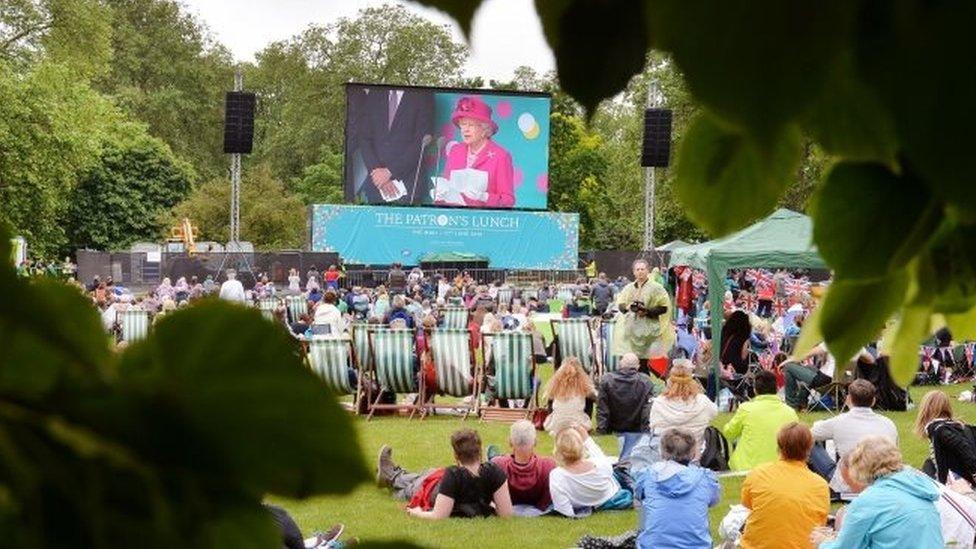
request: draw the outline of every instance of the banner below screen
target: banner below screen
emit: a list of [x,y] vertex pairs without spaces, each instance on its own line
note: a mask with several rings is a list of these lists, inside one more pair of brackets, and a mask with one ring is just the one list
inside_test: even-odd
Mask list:
[[418,264],[423,256],[432,253],[465,253],[487,256],[490,268],[571,270],[577,267],[578,245],[578,215],[564,213],[430,208],[329,205],[313,205],[311,209],[311,248],[317,252],[338,252],[346,263],[383,265],[398,262],[408,265]]

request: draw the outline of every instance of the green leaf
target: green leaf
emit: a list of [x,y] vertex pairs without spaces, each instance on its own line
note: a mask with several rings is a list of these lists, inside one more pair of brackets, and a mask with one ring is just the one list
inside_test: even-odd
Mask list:
[[470,37],[471,29],[471,25],[474,15],[480,6],[482,0],[412,0],[415,2],[445,13],[458,22],[466,39]]
[[920,262],[919,283],[930,291],[933,296],[934,311],[938,313],[958,314],[967,311],[976,305],[976,227],[947,222],[942,227]]
[[976,305],[965,312],[952,314],[944,314],[946,322],[954,339],[958,341],[967,341],[976,340]]
[[644,16],[645,2],[633,2],[629,0],[536,0],[535,4],[548,43],[555,57],[560,87],[576,99],[591,115],[600,101],[615,96],[625,88],[632,77],[643,69],[650,44]]
[[802,119],[803,128],[829,153],[853,161],[875,161],[886,164],[894,164],[898,143],[892,117],[873,90],[860,81],[854,69],[851,53],[845,52],[832,67],[825,88]]
[[746,135],[731,130],[721,124],[714,118],[706,114],[696,118],[687,132],[680,149],[675,186],[675,191],[691,219],[715,236],[721,236],[747,225],[770,211],[794,176],[800,156],[800,137],[794,127],[784,131],[771,148],[765,148]]
[[921,249],[942,221],[942,209],[922,182],[909,175],[896,175],[882,164],[843,162],[835,166],[814,196],[811,212],[814,224],[813,239],[826,262],[835,270],[838,277],[846,279],[863,279],[880,277],[905,266]]
[[919,355],[919,347],[923,341],[929,334],[929,330],[931,315],[931,308],[924,305],[908,305],[902,309],[895,328],[892,333],[892,340],[884,345],[890,353],[890,370],[895,383],[902,387],[906,387],[918,371]]
[[866,22],[858,32],[857,49],[858,68],[865,81],[871,85],[893,115],[902,151],[922,177],[945,201],[956,206],[970,224],[976,221],[976,193],[972,192],[972,175],[973,130],[976,126],[976,110],[967,107],[976,95],[976,72],[967,68],[973,65],[972,30],[976,25],[976,2],[924,2],[912,0],[875,0],[864,3],[862,18]]
[[235,506],[225,505],[219,516],[207,522],[203,530],[200,547],[211,547],[216,548],[225,547],[239,549],[267,549],[281,546],[281,532],[276,526],[269,511],[262,506],[257,504]]
[[173,314],[157,326],[149,339],[126,349],[121,359],[120,382],[130,398],[130,417],[116,419],[116,426],[145,458],[176,467],[193,468],[229,483],[228,489],[242,489],[257,496],[269,492],[288,497],[304,497],[314,494],[347,493],[368,477],[351,422],[321,380],[299,361],[295,341],[281,328],[264,321],[256,310],[210,301]]
[[902,270],[883,278],[861,281],[837,279],[831,284],[821,306],[820,327],[829,350],[838,361],[846,361],[856,353],[859,348],[878,337],[886,321],[903,301],[908,285],[908,271]]
[[689,2],[685,0],[658,0],[650,4],[650,28],[656,46],[672,52],[675,60],[684,73],[694,96],[713,112],[756,135],[765,143],[773,144],[784,127],[804,111],[820,94],[825,87],[831,68],[851,33],[855,3],[844,0],[829,0],[813,4],[775,0],[729,0],[722,2]]

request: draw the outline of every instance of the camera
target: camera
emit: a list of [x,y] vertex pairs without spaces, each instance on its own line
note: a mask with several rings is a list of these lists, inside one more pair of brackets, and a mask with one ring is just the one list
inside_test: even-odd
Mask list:
[[629,308],[630,312],[639,313],[646,310],[646,309],[643,303],[639,301],[634,301],[630,304]]

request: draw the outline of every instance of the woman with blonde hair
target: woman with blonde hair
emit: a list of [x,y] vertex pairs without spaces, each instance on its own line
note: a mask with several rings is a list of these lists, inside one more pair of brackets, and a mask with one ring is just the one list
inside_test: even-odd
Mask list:
[[591,426],[590,413],[592,402],[596,394],[594,384],[578,359],[574,357],[567,357],[556,371],[546,387],[543,397],[549,401],[551,408],[551,412],[544,422],[544,428],[553,437],[565,429],[582,425],[588,430]]
[[690,431],[701,444],[705,430],[718,413],[716,405],[704,393],[700,384],[694,377],[692,362],[686,359],[675,359],[668,377],[666,388],[660,396],[654,398],[649,417],[649,429],[659,437],[665,430],[672,428],[681,428]]
[[558,466],[550,472],[549,485],[554,510],[565,516],[575,518],[585,516],[594,510],[611,509],[624,509],[632,507],[633,497],[631,492],[622,488],[615,477],[612,464],[597,444],[589,437],[586,427],[580,425],[564,429],[555,436],[554,456]]
[[871,436],[862,440],[851,453],[845,456],[842,474],[853,490],[860,493],[847,508],[836,536],[818,528],[812,532],[811,541],[821,549],[876,547],[910,547],[914,549],[938,549],[946,546],[943,539],[941,518],[935,503],[940,497],[940,491],[936,484],[916,471],[903,465],[900,450],[888,437]]
[[968,482],[971,486],[976,486],[976,444],[974,444],[970,427],[957,420],[954,415],[949,397],[943,391],[931,391],[924,396],[919,407],[913,431],[920,437],[930,441],[930,455],[923,467],[924,471],[944,484],[949,480],[948,475],[950,471]]

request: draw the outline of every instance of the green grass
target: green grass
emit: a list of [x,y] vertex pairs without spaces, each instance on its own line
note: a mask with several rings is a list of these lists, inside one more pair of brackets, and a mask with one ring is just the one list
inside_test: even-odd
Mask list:
[[[276,501],[292,514],[306,535],[315,530],[323,530],[340,521],[346,525],[346,535],[373,541],[405,540],[430,547],[571,547],[583,534],[614,535],[636,527],[637,511],[602,512],[581,520],[547,517],[532,519],[455,519],[440,521],[427,521],[409,517],[404,510],[404,504],[393,499],[387,491],[367,483],[348,496],[315,498],[303,501]],[[479,431],[485,444],[506,445],[508,425],[480,423],[476,418],[463,422],[458,418],[439,416],[420,421],[386,417],[367,422],[357,418],[355,422],[364,458],[373,468],[380,445],[388,444],[393,447],[395,460],[410,471],[453,463],[449,442],[450,433],[463,425]],[[887,414],[898,426],[901,447],[907,463],[919,467],[927,454],[927,443],[910,432],[916,410]],[[710,520],[715,538],[718,523],[732,505],[738,502],[742,477],[722,478],[722,501],[711,511]],[[953,406],[966,422],[976,423],[976,406],[957,402]],[[539,433],[539,453],[551,456],[552,440],[544,433]],[[613,436],[601,436],[596,439],[608,453],[616,453],[616,442]],[[807,423],[826,417],[826,413],[801,414],[801,420]],[[916,404],[931,387],[912,388],[912,396]],[[954,397],[969,387],[960,385],[943,388]],[[721,414],[714,423],[720,426],[728,420],[730,414]]]

